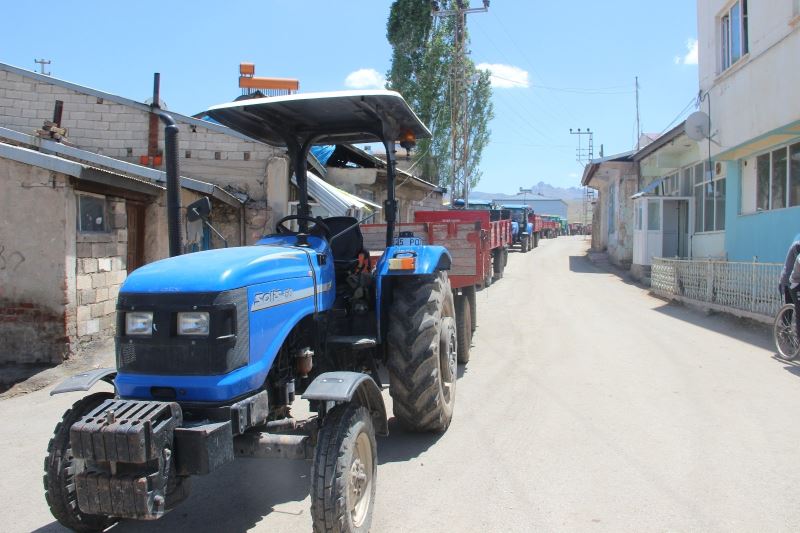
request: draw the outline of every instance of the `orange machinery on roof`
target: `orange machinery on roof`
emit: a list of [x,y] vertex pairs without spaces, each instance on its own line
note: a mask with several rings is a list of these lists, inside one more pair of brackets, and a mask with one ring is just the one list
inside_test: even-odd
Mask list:
[[255,91],[260,91],[266,95],[271,96],[286,95],[296,93],[299,89],[299,80],[287,78],[263,77],[255,77],[255,63],[240,63],[240,68],[239,86],[245,94],[249,94]]

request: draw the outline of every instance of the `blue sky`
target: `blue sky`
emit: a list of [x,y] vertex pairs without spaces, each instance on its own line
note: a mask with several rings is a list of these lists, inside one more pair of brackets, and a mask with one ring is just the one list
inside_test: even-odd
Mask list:
[[[79,3],[14,3],[4,6],[4,25],[0,40],[0,61],[34,70],[34,57],[53,60],[49,68],[56,77],[142,101],[151,95],[153,72],[162,72],[162,98],[169,108],[188,115],[238,96],[238,63],[244,61],[255,62],[257,75],[300,78],[301,92],[336,90],[352,85],[375,83],[389,68],[390,48],[384,35],[390,0],[263,0],[246,4],[203,1],[181,2],[102,2],[85,0]],[[697,65],[687,53],[696,34],[695,1],[646,2],[639,0],[563,0],[555,3],[538,0],[493,0],[488,13],[470,16],[471,52],[476,63],[489,65],[498,76],[494,93],[496,119],[492,122],[492,141],[485,153],[479,190],[509,193],[542,181],[559,186],[578,185],[582,168],[575,160],[576,137],[569,134],[569,128],[593,129],[596,156],[602,143],[607,155],[628,150],[635,144],[634,76],[639,76],[642,131],[661,133],[697,94]]]

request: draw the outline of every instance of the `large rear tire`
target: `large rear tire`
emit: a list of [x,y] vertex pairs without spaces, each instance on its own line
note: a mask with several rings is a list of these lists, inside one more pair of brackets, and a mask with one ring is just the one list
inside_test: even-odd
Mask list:
[[795,360],[800,354],[800,344],[797,337],[794,319],[794,304],[789,303],[784,305],[779,311],[774,322],[773,331],[776,348],[780,357],[785,360],[790,361]]
[[70,429],[73,424],[105,401],[114,397],[113,393],[101,392],[89,395],[76,402],[64,414],[61,421],[57,424],[52,438],[49,442],[44,467],[44,478],[45,497],[52,514],[61,525],[69,529],[80,532],[102,531],[115,523],[116,519],[103,516],[85,514],[79,510],[73,477],[83,469],[83,463],[73,457],[70,442]]
[[394,415],[403,426],[412,431],[445,432],[451,421],[454,407],[457,372],[457,340],[454,301],[447,273],[442,271],[433,275],[397,280],[393,292],[393,302],[389,312],[388,353],[387,365],[389,373]]
[[470,358],[472,331],[473,331],[472,324],[471,307],[468,298],[465,294],[455,296],[456,320],[457,339],[458,349],[458,363],[463,364],[468,363]]
[[372,419],[367,408],[353,404],[345,404],[334,407],[325,418],[319,433],[312,464],[311,495],[311,513],[314,533],[348,533],[369,531],[374,507],[377,467],[376,441]]
[[527,253],[530,249],[529,235],[526,235],[522,237],[521,242],[521,250],[523,253]]

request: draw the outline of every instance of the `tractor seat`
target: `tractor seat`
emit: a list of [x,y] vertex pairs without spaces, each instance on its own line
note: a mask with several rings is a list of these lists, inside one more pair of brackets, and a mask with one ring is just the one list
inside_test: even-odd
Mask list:
[[350,270],[357,264],[359,251],[363,249],[363,236],[360,230],[357,219],[353,217],[343,216],[324,218],[323,221],[330,229],[332,237],[343,231],[347,230],[344,234],[340,235],[334,240],[330,244],[336,270]]

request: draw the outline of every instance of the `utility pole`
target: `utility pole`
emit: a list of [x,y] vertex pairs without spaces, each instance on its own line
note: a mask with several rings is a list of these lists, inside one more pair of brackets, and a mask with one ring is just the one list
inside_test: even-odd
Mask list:
[[[585,130],[578,129],[574,130],[570,127],[570,134],[578,136],[578,147],[576,151],[576,161],[580,164],[584,164],[584,160],[590,162],[593,158],[593,132],[588,128]],[[584,136],[588,137],[588,142],[585,148],[582,145],[582,139]]]
[[636,113],[636,129],[637,133],[636,146],[637,152],[640,148],[640,140],[641,136],[640,121],[639,91],[638,75],[635,79],[635,91]]
[[439,1],[433,0],[431,4],[433,17],[451,17],[455,18],[454,31],[455,55],[451,75],[450,89],[451,109],[451,168],[450,193],[451,203],[458,199],[463,199],[467,208],[469,200],[470,178],[471,173],[468,167],[469,155],[469,91],[471,80],[467,80],[466,47],[466,14],[487,12],[491,0],[482,0],[483,8],[471,8],[469,0],[454,0],[452,9],[440,9]]
[[[580,164],[584,164],[585,159],[589,164],[592,160],[594,155],[593,150],[593,133],[588,127],[585,131],[580,129],[575,130],[570,129],[570,134],[577,135],[578,143],[578,147],[576,151],[576,161]],[[583,213],[583,227],[588,229],[588,225],[592,218],[592,207],[594,200],[594,191],[587,186],[584,187],[582,207]],[[588,137],[588,143],[586,147],[582,147],[582,139],[584,136]],[[601,158],[603,155],[603,148],[601,144]]]
[[35,59],[35,63],[39,65],[40,70],[40,74],[49,76],[52,73],[48,72],[45,72],[45,65],[49,65],[51,64],[51,60],[43,59]]

